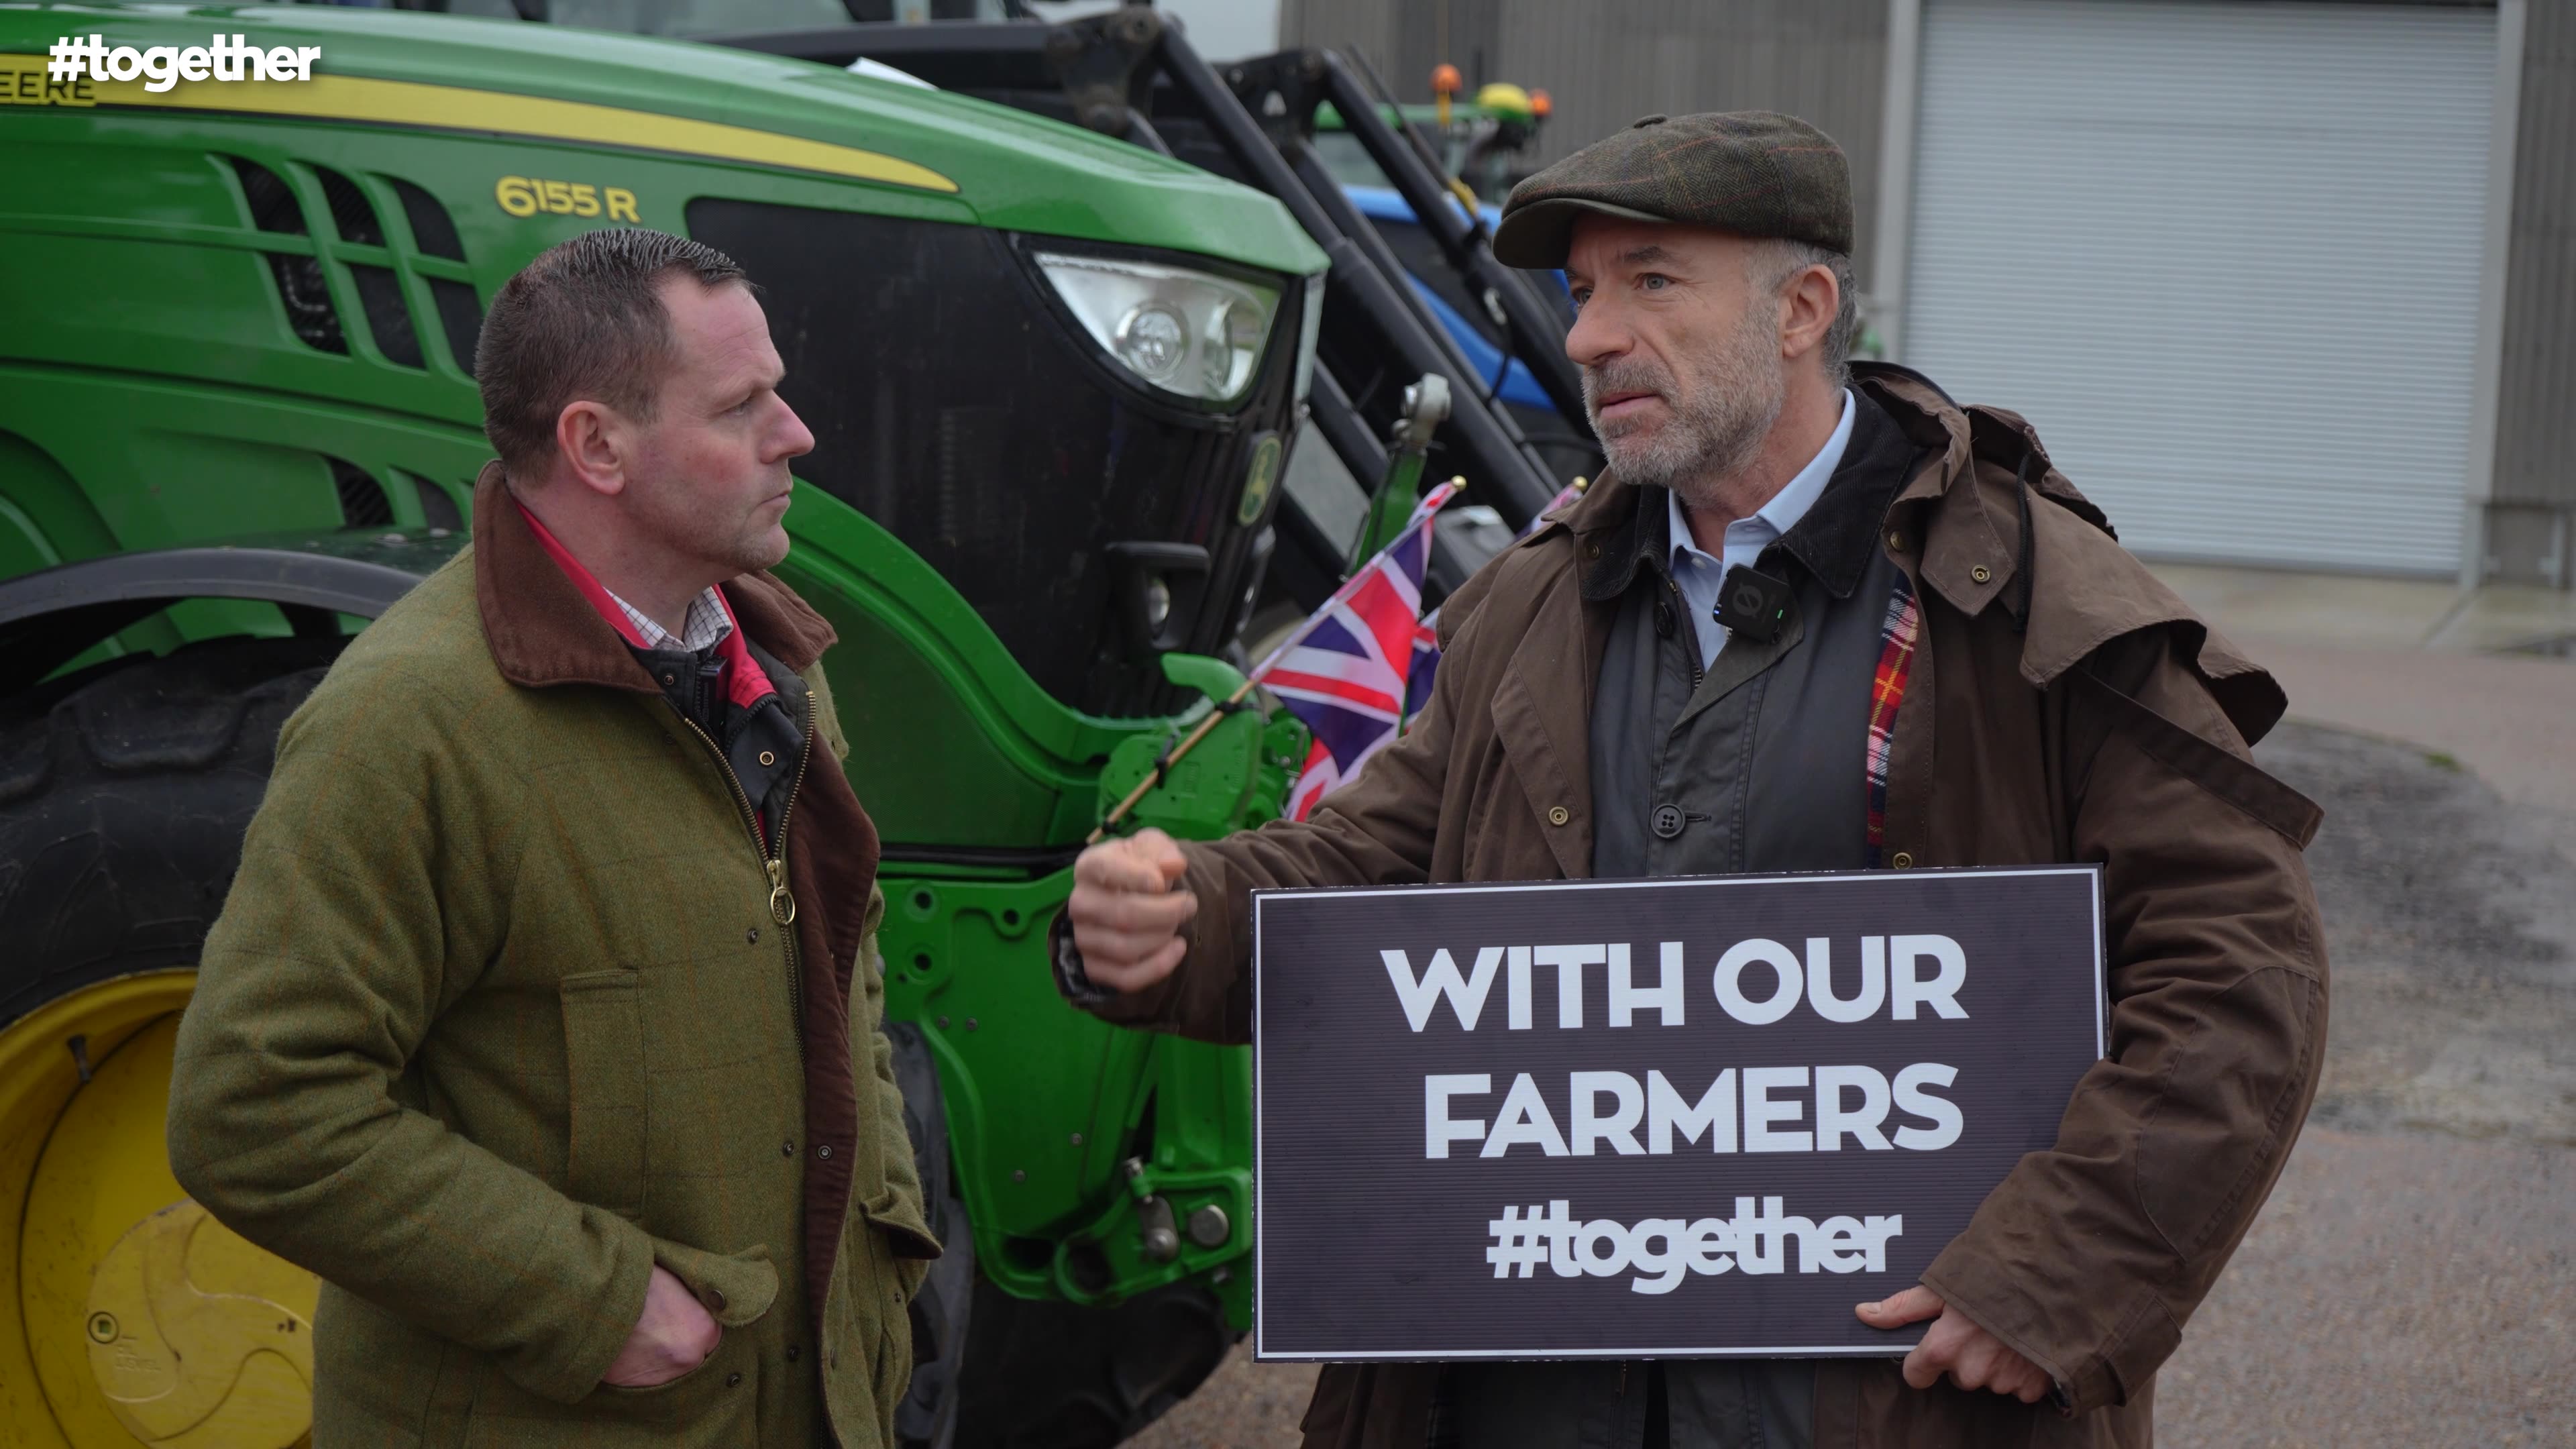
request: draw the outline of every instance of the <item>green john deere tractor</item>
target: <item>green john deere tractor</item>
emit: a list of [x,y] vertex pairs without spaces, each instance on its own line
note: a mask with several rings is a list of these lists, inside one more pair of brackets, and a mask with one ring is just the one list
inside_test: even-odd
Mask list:
[[[768,55],[503,22],[361,10],[0,5],[0,879],[0,1443],[288,1446],[307,1433],[309,1365],[256,1326],[312,1314],[312,1280],[241,1242],[183,1201],[161,1149],[172,1037],[202,935],[221,905],[282,722],[354,632],[465,542],[471,479],[487,454],[470,366],[483,304],[541,248],[588,228],[629,222],[693,235],[740,258],[760,285],[817,451],[800,462],[785,577],[830,619],[855,785],[885,838],[887,992],[938,1230],[951,1247],[915,1311],[920,1364],[900,1428],[920,1444],[1111,1444],[1196,1387],[1249,1320],[1249,1079],[1245,1053],[1108,1029],[1057,1000],[1041,951],[1081,839],[1233,672],[1223,660],[1261,596],[1284,457],[1312,370],[1326,258],[1276,200],[1172,159],[1013,109]],[[1293,720],[1234,713],[1142,804],[1137,819],[1201,837],[1268,817],[1305,745]],[[309,84],[52,80],[44,54],[59,35],[100,33],[109,46],[199,45],[227,32],[323,51]]]
[[[1210,67],[1145,7],[1049,27],[1014,0],[934,0],[930,25],[873,24],[914,0],[396,0],[403,10],[0,3],[0,1036],[0,1444],[288,1446],[308,1435],[310,1361],[278,1324],[310,1325],[313,1280],[229,1234],[184,1200],[162,1155],[172,1033],[284,721],[354,632],[462,546],[484,442],[469,369],[484,303],[540,249],[585,228],[634,223],[693,235],[738,257],[762,287],[794,406],[812,429],[782,574],[829,618],[855,785],[883,835],[890,1029],[943,1257],[913,1308],[917,1372],[897,1427],[908,1444],[1078,1449],[1121,1440],[1197,1386],[1249,1321],[1250,1101],[1245,1053],[1106,1028],[1057,1000],[1042,951],[1081,840],[1135,786],[1160,778],[1125,821],[1203,838],[1271,817],[1306,742],[1284,713],[1229,712],[1168,772],[1156,760],[1240,681],[1244,635],[1318,603],[1424,461],[1471,484],[1433,546],[1434,600],[1587,464],[1580,446],[1524,433],[1496,378],[1406,277],[1442,267],[1561,421],[1582,421],[1560,302],[1498,264],[1433,153],[1338,56],[1305,50]],[[216,33],[323,51],[309,83],[51,79],[44,52],[70,33],[136,48],[206,46]],[[1428,239],[1402,257],[1342,191],[1316,148],[1332,108]],[[582,25],[731,36],[720,47],[569,29]]]

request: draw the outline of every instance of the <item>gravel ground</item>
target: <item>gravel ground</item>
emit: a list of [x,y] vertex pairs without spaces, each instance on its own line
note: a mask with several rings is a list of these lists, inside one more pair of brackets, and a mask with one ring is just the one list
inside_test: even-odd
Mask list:
[[2320,1446],[2463,1446],[2576,1444],[2576,1305],[2567,1293],[2576,1265],[2576,1159],[2566,1149],[2513,1141],[2472,1141],[2411,1132],[2368,1134],[2311,1125],[2257,1226],[2197,1316],[2159,1380],[2160,1441],[2167,1446]]
[[1296,1449],[1302,1442],[1298,1429],[1319,1369],[1312,1364],[1257,1364],[1251,1358],[1249,1338],[1196,1393],[1128,1443],[1138,1449]]
[[[2576,818],[2552,794],[2515,788],[2511,804],[2448,756],[2391,741],[2294,722],[2260,749],[2265,766],[2327,807],[2327,822],[2307,856],[2326,920],[2333,975],[2332,1020],[2324,1079],[2310,1124],[2270,1203],[2160,1380],[2160,1442],[2170,1446],[2407,1446],[2576,1445],[2576,856]],[[1241,1348],[1203,1389],[1134,1442],[1149,1449],[1289,1449],[1315,1375],[1311,1365],[1255,1365]]]
[[2332,950],[2332,1018],[2324,1078],[2308,1129],[2266,1211],[2191,1327],[2160,1383],[2163,1442],[2179,1446],[2576,1445],[2576,1098],[2576,866],[2559,843],[2576,838],[2566,815],[2506,800],[2441,754],[2313,726],[2289,725],[2258,751],[2268,768],[2328,807],[2327,822],[2308,854]]
[[2307,856],[2327,927],[2332,966],[2330,1049],[2312,1125],[2351,1130],[2413,1129],[2469,1138],[2512,1138],[2570,1148],[2576,1141],[2576,864],[2554,845],[2565,824],[2540,807],[2512,804],[2444,756],[2397,743],[2292,723],[2258,751],[2263,765],[2325,806],[2328,818]]

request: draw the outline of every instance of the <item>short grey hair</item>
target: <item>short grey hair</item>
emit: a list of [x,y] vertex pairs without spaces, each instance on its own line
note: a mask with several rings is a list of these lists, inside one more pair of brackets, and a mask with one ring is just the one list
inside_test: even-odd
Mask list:
[[1757,283],[1778,294],[1796,274],[1814,265],[1828,268],[1834,278],[1838,294],[1838,310],[1823,339],[1819,360],[1831,385],[1838,387],[1849,384],[1849,362],[1858,332],[1858,289],[1850,255],[1800,240],[1783,238],[1771,240],[1767,255],[1771,263],[1768,277],[1756,276]]

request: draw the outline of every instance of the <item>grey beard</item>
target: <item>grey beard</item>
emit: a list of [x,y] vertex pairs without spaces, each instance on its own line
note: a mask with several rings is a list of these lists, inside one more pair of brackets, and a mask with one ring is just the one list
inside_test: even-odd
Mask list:
[[[1690,505],[1715,502],[1721,484],[1754,461],[1785,403],[1785,373],[1776,348],[1777,313],[1755,307],[1725,344],[1699,360],[1697,384],[1686,391],[1666,368],[1651,362],[1620,360],[1597,370],[1585,368],[1583,379],[1586,410],[1612,467],[1628,483],[1671,487]],[[1605,392],[1651,390],[1664,398],[1674,415],[1667,427],[1642,438],[1602,428],[1597,399]]]

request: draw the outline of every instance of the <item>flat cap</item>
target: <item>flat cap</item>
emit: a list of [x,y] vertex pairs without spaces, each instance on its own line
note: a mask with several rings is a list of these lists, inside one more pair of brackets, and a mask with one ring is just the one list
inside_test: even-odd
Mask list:
[[1493,253],[1508,266],[1536,269],[1563,266],[1575,220],[1587,213],[1637,220],[1704,225],[1747,236],[1795,239],[1844,254],[1852,251],[1854,225],[1848,162],[1841,148],[1824,132],[1791,116],[1764,110],[1649,117],[1540,171],[1513,188],[1493,237]]

